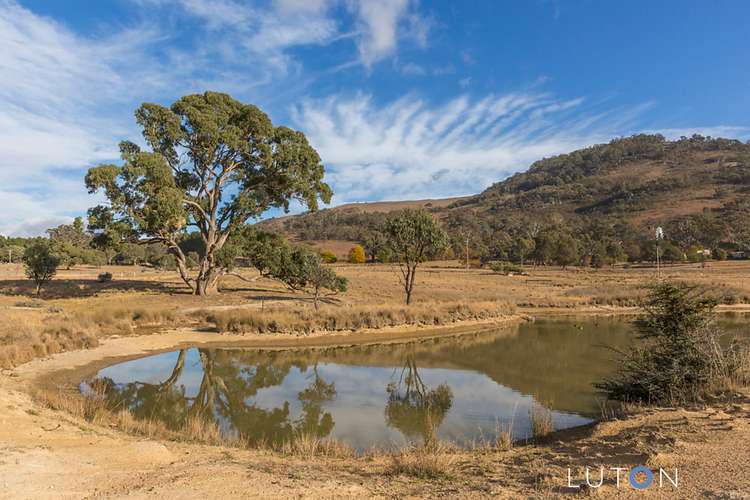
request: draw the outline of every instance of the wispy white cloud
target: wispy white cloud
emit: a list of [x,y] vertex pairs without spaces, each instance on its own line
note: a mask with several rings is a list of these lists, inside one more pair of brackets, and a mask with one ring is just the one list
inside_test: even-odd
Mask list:
[[409,0],[383,0],[379,1],[365,0],[349,0],[349,7],[356,14],[359,35],[357,42],[361,63],[369,68],[379,61],[394,54],[400,38],[410,38],[416,41],[420,46],[425,46],[430,28],[430,20],[417,12],[417,3]]
[[415,63],[410,62],[400,66],[400,70],[402,74],[409,76],[424,76],[427,72],[424,67]]
[[[219,43],[223,49],[240,57],[249,54],[263,56],[262,64],[271,64],[281,71],[286,72],[294,68],[296,61],[288,52],[297,47],[312,45],[325,45],[342,40],[354,40],[358,53],[358,62],[368,68],[380,61],[396,54],[399,41],[409,39],[422,47],[426,46],[432,22],[430,17],[420,14],[416,0],[279,0],[248,2],[236,0],[132,0],[140,4],[172,8],[176,6],[187,14],[203,21],[204,27],[210,31],[221,31],[221,39],[211,38],[212,43]],[[334,10],[344,4],[354,18],[348,22],[343,22],[334,15]]]
[[638,117],[648,105],[638,106],[630,110],[616,109],[600,111],[597,106],[587,107],[583,99],[562,100],[545,93],[513,93],[505,95],[489,95],[478,100],[463,95],[439,105],[431,105],[413,94],[379,107],[370,96],[362,94],[347,98],[337,97],[303,103],[293,110],[295,124],[305,131],[327,165],[327,178],[335,186],[335,203],[377,199],[422,198],[472,194],[513,173],[524,169],[535,160],[607,140],[614,136],[629,132]]
[[[94,202],[83,186],[82,178],[86,168],[98,162],[117,159],[117,142],[124,138],[139,139],[131,111],[142,101],[168,101],[185,94],[209,89],[229,92],[241,98],[252,94],[256,101],[264,88],[273,99],[305,84],[300,63],[290,54],[293,48],[328,44],[349,39],[353,50],[364,55],[359,64],[369,64],[395,53],[400,35],[396,32],[406,23],[420,24],[416,4],[407,1],[384,4],[385,18],[368,6],[337,0],[280,0],[252,2],[233,0],[132,0],[136,10],[135,25],[124,24],[93,37],[78,33],[53,19],[41,16],[12,0],[0,0],[0,125],[0,189],[5,208],[0,234],[26,234],[38,231],[38,226],[49,221],[60,222],[84,212]],[[170,43],[180,34],[183,23],[176,22],[173,15],[191,19],[191,41],[187,46]],[[348,12],[344,5],[356,11],[357,20],[365,25],[360,31],[353,31],[353,18],[347,27],[332,13],[332,9]],[[416,36],[424,43],[424,24]]]
[[116,136],[123,129],[97,112],[99,104],[124,99],[127,94],[127,83],[113,63],[128,46],[132,47],[152,35],[147,29],[137,34],[129,30],[104,40],[85,40],[76,36],[54,21],[37,16],[12,1],[0,1],[0,99],[0,189],[5,211],[0,227],[0,234],[22,234],[36,231],[35,223],[41,221],[61,221],[71,211],[85,211],[90,201],[81,182],[72,185],[65,180],[66,172],[74,171],[94,162],[115,156]]

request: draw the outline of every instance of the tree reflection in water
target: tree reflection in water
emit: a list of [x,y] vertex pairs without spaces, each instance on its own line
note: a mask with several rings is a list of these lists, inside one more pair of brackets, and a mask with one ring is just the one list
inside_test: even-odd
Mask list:
[[387,425],[398,429],[409,439],[421,438],[426,445],[435,439],[436,432],[452,405],[453,401],[453,394],[449,386],[444,383],[431,390],[423,382],[418,372],[414,354],[407,354],[398,381],[389,383],[386,389],[388,396],[385,412]]
[[326,382],[318,372],[317,364],[312,365],[312,381],[297,396],[301,406],[301,416],[292,420],[289,401],[285,401],[282,406],[270,409],[257,406],[253,400],[261,389],[280,386],[293,367],[306,374],[309,366],[302,362],[276,362],[268,357],[246,364],[239,361],[235,353],[220,350],[198,349],[202,373],[201,381],[196,395],[192,398],[186,394],[184,385],[177,384],[183,372],[188,350],[181,350],[169,377],[160,383],[147,383],[136,381],[124,384],[116,384],[110,379],[97,379],[91,385],[103,386],[109,405],[113,410],[128,409],[139,419],[157,419],[176,431],[184,426],[188,419],[198,417],[218,424],[224,433],[235,433],[252,443],[264,442],[275,445],[288,441],[301,434],[324,438],[332,432],[334,425],[332,414],[323,410],[323,405],[336,397],[335,384]]

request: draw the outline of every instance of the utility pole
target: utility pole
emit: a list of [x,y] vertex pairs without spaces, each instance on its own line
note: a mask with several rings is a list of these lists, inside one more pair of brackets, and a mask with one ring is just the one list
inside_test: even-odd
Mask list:
[[657,277],[660,281],[661,278],[660,265],[660,254],[659,241],[664,239],[664,235],[662,227],[656,227],[656,253],[657,273]]
[[465,241],[466,245],[465,247],[466,259],[466,270],[470,269],[469,268],[469,237],[467,236]]

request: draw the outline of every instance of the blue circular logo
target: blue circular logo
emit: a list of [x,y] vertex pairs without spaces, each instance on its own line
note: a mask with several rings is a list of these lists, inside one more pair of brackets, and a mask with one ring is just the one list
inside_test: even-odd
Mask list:
[[[652,484],[653,480],[653,475],[652,471],[648,468],[644,466],[637,466],[630,470],[629,481],[632,487],[636,489],[641,490],[648,488]],[[637,477],[637,473],[643,473],[647,478],[642,482],[638,482]]]

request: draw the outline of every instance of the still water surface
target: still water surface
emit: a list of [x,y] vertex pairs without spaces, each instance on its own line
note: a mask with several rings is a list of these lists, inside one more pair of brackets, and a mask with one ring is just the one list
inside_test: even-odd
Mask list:
[[436,428],[437,437],[464,445],[494,439],[498,429],[511,427],[515,440],[530,436],[530,408],[537,403],[551,409],[556,430],[588,423],[599,415],[599,401],[592,383],[613,373],[613,352],[606,348],[627,349],[634,339],[629,322],[610,318],[543,319],[486,333],[409,344],[284,352],[262,352],[257,350],[192,348],[126,362],[103,369],[91,380],[81,385],[84,390],[95,382],[106,387],[106,396],[113,406],[130,408],[138,418],[157,418],[178,430],[189,416],[197,415],[217,421],[223,432],[243,435],[252,441],[282,442],[299,433],[339,439],[359,450],[396,447],[423,439],[428,427]]

